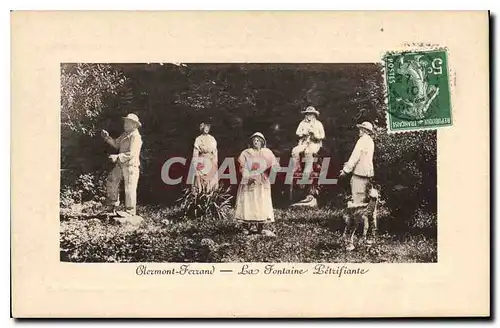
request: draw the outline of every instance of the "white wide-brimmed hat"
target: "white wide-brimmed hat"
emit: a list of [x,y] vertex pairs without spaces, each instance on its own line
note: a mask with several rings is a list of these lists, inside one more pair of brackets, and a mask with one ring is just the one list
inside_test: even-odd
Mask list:
[[128,120],[132,121],[138,125],[139,127],[142,126],[141,122],[139,120],[138,116],[134,114],[129,114],[125,117],[122,118]]
[[260,137],[264,142],[264,146],[265,146],[267,142],[263,134],[259,132],[256,132],[249,138],[252,139],[255,137]]
[[366,122],[366,121],[360,124],[356,124],[356,127],[363,129],[371,133],[373,133],[373,126],[370,122]]
[[318,116],[319,116],[320,113],[312,106],[307,107],[304,111],[301,111],[302,114],[314,114]]

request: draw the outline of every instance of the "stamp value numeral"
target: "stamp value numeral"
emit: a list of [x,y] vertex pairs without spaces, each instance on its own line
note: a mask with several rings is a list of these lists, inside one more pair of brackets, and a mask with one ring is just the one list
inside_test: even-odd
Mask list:
[[441,75],[443,72],[442,68],[443,60],[440,58],[436,58],[431,62],[432,67],[429,67],[429,73],[431,73],[435,75]]

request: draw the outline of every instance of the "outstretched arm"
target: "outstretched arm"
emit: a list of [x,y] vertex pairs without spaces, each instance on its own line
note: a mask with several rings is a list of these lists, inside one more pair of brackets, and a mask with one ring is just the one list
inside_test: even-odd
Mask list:
[[110,137],[109,136],[106,140],[105,138],[106,143],[107,143],[114,148],[117,149],[119,148],[117,144],[116,140]]
[[101,135],[106,143],[107,143],[114,148],[117,149],[119,148],[115,139],[112,138],[106,130],[102,130]]

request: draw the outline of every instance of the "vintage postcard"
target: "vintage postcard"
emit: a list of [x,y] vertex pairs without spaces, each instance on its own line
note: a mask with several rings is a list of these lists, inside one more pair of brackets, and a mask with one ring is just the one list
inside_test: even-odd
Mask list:
[[489,12],[12,12],[12,316],[19,318],[51,317],[144,318],[464,317],[490,317],[489,78]]

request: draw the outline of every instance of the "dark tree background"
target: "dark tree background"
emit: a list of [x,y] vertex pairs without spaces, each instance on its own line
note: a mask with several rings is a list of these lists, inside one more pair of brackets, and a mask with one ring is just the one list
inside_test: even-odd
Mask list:
[[[298,142],[294,132],[303,116],[299,112],[309,105],[315,106],[321,113],[319,118],[325,127],[326,135],[322,151],[323,155],[332,157],[331,170],[337,172],[348,158],[357,139],[356,123],[367,120],[376,125],[376,182],[381,186],[383,194],[396,213],[404,203],[408,211],[399,215],[410,215],[419,208],[436,214],[436,132],[424,132],[387,135],[386,128],[384,88],[381,66],[376,64],[97,64],[63,64],[61,68],[62,188],[75,185],[83,173],[100,177],[111,168],[106,156],[112,151],[102,140],[99,134],[101,129],[106,129],[116,138],[122,131],[121,117],[131,112],[137,114],[143,123],[141,130],[143,141],[141,177],[139,184],[139,202],[170,204],[178,197],[181,186],[168,187],[161,180],[160,170],[165,160],[172,156],[190,157],[194,140],[199,133],[198,126],[201,121],[211,121],[212,134],[217,139],[220,159],[237,156],[249,143],[248,137],[258,130],[267,137],[268,146],[284,164],[288,162],[291,149]],[[348,181],[344,180],[336,187],[323,194],[327,201],[335,202],[336,196],[348,190]]]

